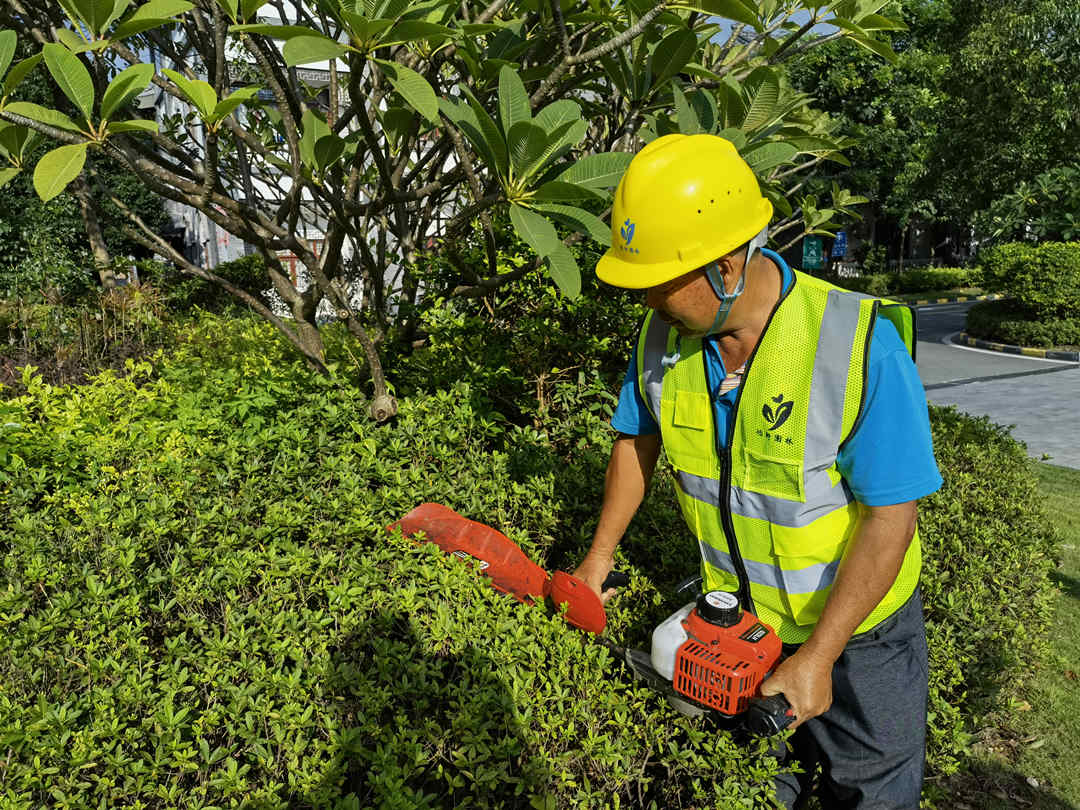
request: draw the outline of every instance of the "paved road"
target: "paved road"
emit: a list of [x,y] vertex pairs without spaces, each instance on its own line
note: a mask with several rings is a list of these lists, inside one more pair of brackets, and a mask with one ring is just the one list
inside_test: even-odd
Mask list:
[[956,346],[946,341],[950,335],[963,330],[965,313],[972,303],[923,307],[919,311],[919,340],[916,353],[917,366],[927,391],[928,400],[934,404],[951,405],[974,415],[986,415],[994,422],[1012,427],[1011,434],[1027,445],[1029,454],[1037,458],[1049,455],[1049,463],[1080,468],[1080,432],[1071,426],[1080,400],[1080,368],[1077,364],[1023,357]]

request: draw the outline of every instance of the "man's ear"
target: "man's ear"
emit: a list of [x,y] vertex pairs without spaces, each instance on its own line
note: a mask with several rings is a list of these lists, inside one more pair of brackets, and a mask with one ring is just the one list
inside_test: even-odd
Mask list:
[[736,250],[717,259],[716,261],[720,274],[724,281],[726,289],[731,290],[737,282],[742,270],[742,258],[740,251]]

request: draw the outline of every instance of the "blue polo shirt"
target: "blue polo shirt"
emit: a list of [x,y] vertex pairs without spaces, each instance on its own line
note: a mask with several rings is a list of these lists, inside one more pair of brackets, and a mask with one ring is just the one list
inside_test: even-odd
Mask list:
[[[867,506],[885,506],[916,500],[937,490],[943,484],[934,456],[924,388],[914,363],[894,326],[885,317],[878,317],[871,340],[865,398],[862,415],[850,439],[838,453],[837,466],[856,499]],[[659,427],[646,406],[639,389],[636,350],[631,358],[611,424],[620,434],[645,435],[659,433]],[[720,396],[719,389],[727,374],[716,337],[703,338],[707,382],[711,395],[718,441],[726,442],[729,422],[733,412],[738,388]],[[793,272],[779,255],[768,249],[762,253],[779,267],[783,276],[783,290],[787,292],[794,280]]]

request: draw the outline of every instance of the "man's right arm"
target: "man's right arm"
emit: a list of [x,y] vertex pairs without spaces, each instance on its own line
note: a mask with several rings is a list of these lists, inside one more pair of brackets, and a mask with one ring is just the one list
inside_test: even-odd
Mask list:
[[573,574],[588,583],[604,602],[614,593],[614,589],[601,593],[601,586],[613,566],[613,555],[616,548],[643,499],[652,477],[660,451],[661,439],[658,433],[635,435],[620,434],[614,443],[605,479],[604,497],[598,525],[589,552]]

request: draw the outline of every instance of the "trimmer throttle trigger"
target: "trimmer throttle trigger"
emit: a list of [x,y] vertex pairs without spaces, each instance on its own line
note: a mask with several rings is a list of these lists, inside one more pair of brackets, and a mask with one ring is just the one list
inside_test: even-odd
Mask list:
[[777,733],[787,728],[795,719],[790,704],[782,694],[777,694],[770,696],[750,699],[745,719],[745,727],[751,732],[758,735],[767,736]]
[[630,582],[630,576],[625,572],[613,570],[608,574],[601,587],[601,593],[611,588],[618,588],[628,586]]

